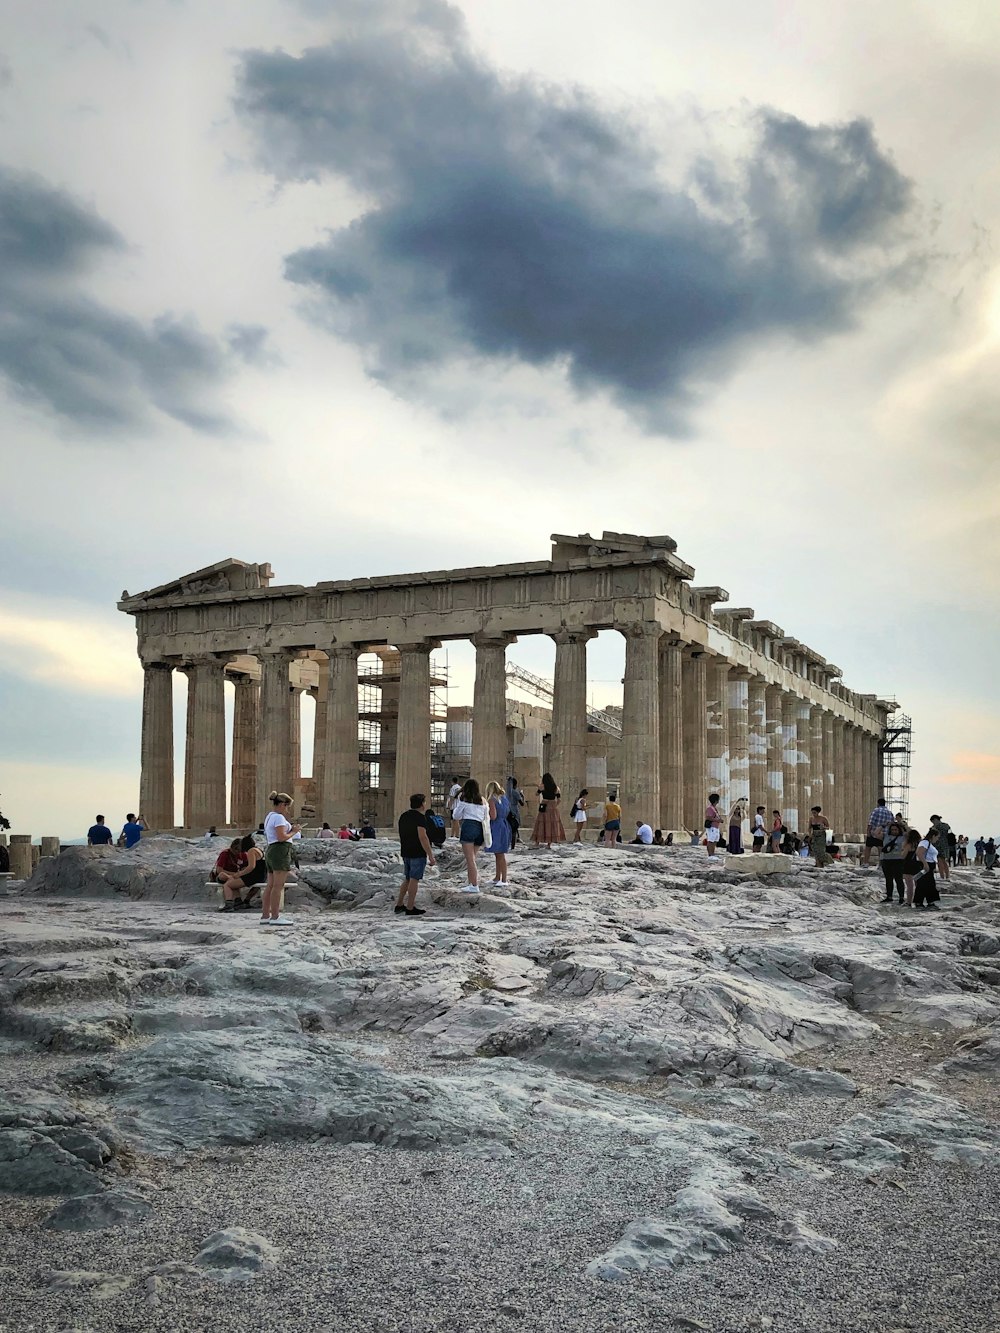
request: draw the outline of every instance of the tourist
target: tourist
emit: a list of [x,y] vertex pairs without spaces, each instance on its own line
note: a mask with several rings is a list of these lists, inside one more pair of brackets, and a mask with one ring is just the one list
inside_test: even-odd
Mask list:
[[959,866],[964,867],[968,867],[968,849],[970,840],[968,835],[962,835],[959,840],[960,844],[959,849]]
[[516,846],[519,840],[519,833],[521,818],[521,809],[525,804],[525,798],[518,785],[516,777],[512,775],[508,777],[506,785],[506,795],[509,803],[508,820],[511,831],[511,847]]
[[905,879],[904,865],[907,849],[906,832],[894,821],[887,826],[882,846],[880,863],[885,879],[885,903],[893,902],[893,888],[897,892],[900,905],[905,902],[907,890]]
[[983,858],[986,845],[986,841],[983,835],[980,835],[974,845],[975,851],[975,859],[974,864],[979,865],[983,864]]
[[636,837],[632,840],[633,844],[651,845],[653,841],[653,831],[651,827],[648,823],[641,821],[636,821]]
[[605,801],[603,835],[604,845],[614,847],[619,839],[621,823],[621,807],[616,801],[617,791],[609,792],[609,798]]
[[781,838],[784,831],[782,816],[780,811],[774,810],[772,813],[772,822],[769,845],[771,853],[778,853],[780,849]]
[[536,791],[539,798],[538,813],[532,830],[532,843],[539,846],[543,843],[551,850],[553,842],[565,842],[565,834],[559,811],[561,793],[551,774],[547,772],[542,775],[541,784]]
[[895,821],[904,833],[908,830],[909,826],[902,812],[897,812],[894,817]]
[[802,850],[802,842],[797,832],[789,830],[786,826],[782,825],[781,831],[782,837],[780,850],[785,854],[792,855],[796,855]]
[[746,813],[745,805],[742,798],[738,798],[731,807],[728,818],[728,851],[733,854],[743,854],[742,831],[742,826]]
[[424,813],[425,824],[428,838],[433,848],[437,850],[444,846],[447,834],[447,830],[444,818],[435,812],[433,807],[427,807]]
[[97,814],[95,818],[95,824],[88,829],[87,840],[88,845],[93,846],[111,845],[113,841],[113,836],[110,828],[106,826],[104,814]]
[[720,798],[719,793],[711,793],[708,798],[708,802],[705,812],[704,826],[706,831],[705,838],[708,856],[713,858],[716,854],[716,849],[721,837],[721,829],[722,817],[718,805]]
[[937,901],[940,896],[935,884],[935,865],[941,858],[937,845],[939,834],[932,827],[918,845],[917,857],[921,867],[921,872],[915,883],[914,908],[918,910],[938,910]]
[[324,822],[317,836],[321,839],[334,839],[336,835],[328,822]]
[[672,844],[665,841],[662,829],[656,829],[653,834],[652,845],[661,846],[667,846]]
[[901,868],[905,889],[905,906],[913,906],[915,887],[915,878],[922,870],[921,862],[918,856],[918,848],[920,837],[918,830],[909,827],[904,835],[903,859]]
[[931,815],[931,828],[936,832],[937,836],[935,844],[937,873],[941,879],[946,881],[950,879],[949,858],[951,826],[939,815]]
[[350,840],[355,842],[360,841],[360,837],[361,837],[359,829],[352,822],[348,826],[348,836]]
[[582,839],[582,834],[586,826],[589,792],[587,788],[582,788],[571,809],[570,817],[574,825],[574,832],[573,843],[580,843]]
[[211,826],[206,832],[203,837],[203,843],[207,846],[211,845],[212,841],[218,836],[216,826]]
[[886,828],[892,819],[892,815],[886,806],[885,798],[879,797],[875,807],[869,817],[866,832],[865,843],[860,864],[869,867],[872,851],[881,847]]
[[435,857],[428,837],[425,814],[426,796],[421,792],[410,796],[408,810],[399,815],[398,828],[401,856],[403,863],[403,879],[394,909],[394,914],[405,914],[410,916],[426,914],[425,909],[416,907],[415,901],[417,892],[428,865],[435,866]]
[[342,824],[339,829],[336,836],[340,840],[351,840],[351,833],[347,824]]
[[469,894],[479,895],[478,873],[476,862],[476,854],[479,847],[484,846],[489,849],[492,839],[488,804],[483,800],[478,783],[474,778],[469,778],[462,786],[459,799],[453,804],[453,820],[459,825],[459,836],[466,863],[468,883],[462,891]]
[[957,836],[950,829],[947,834],[947,860],[949,865],[957,865]]
[[367,840],[377,839],[377,830],[367,819],[362,825],[360,832],[360,839]]
[[824,867],[832,862],[832,857],[828,854],[827,845],[827,832],[830,827],[829,821],[822,811],[821,805],[811,807],[809,829],[809,853],[813,856],[818,867]]
[[301,832],[300,825],[291,823],[287,817],[291,810],[292,798],[287,793],[272,791],[269,797],[273,808],[264,821],[264,827],[267,844],[265,859],[267,874],[266,886],[263,893],[261,924],[283,926],[293,924],[291,920],[281,915],[280,909],[283,890],[292,865],[292,851],[291,840],[296,832]]
[[504,888],[509,886],[508,876],[507,853],[511,847],[510,826],[508,822],[509,804],[503,788],[497,781],[491,781],[486,788],[486,798],[489,810],[491,841],[490,849],[495,857],[496,865],[496,878],[493,887]]
[[754,817],[752,835],[753,841],[752,845],[754,853],[759,853],[763,851],[767,836],[765,822],[765,806],[757,806]]
[[215,882],[222,882],[226,879],[239,873],[246,866],[246,859],[241,850],[241,838],[236,838],[230,843],[229,847],[220,852],[216,859],[215,864],[210,874],[210,881]]
[[256,845],[253,835],[249,834],[232,844],[230,851],[238,845],[243,867],[236,873],[227,874],[224,878],[220,875],[224,900],[222,911],[248,909],[258,889],[267,882],[267,870],[264,855]]
[[997,853],[997,847],[994,837],[991,835],[984,845],[984,850],[983,857],[985,872],[993,873],[995,865]]
[[141,815],[137,816],[133,813],[128,813],[119,840],[119,845],[126,849],[130,849],[139,843],[143,832],[147,826]]
[[457,776],[453,776],[446,800],[446,809],[451,820],[451,834],[454,838],[459,836],[459,826],[458,821],[454,816],[454,805],[460,800],[462,791],[462,784]]

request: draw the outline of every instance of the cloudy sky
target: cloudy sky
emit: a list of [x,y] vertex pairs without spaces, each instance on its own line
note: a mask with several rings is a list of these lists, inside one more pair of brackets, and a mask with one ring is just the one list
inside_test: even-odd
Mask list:
[[[1000,12],[973,0],[844,0],[837,5],[769,0],[306,0],[7,0],[0,32],[0,437],[3,443],[0,616],[0,807],[22,832],[80,835],[100,807],[114,823],[137,801],[140,677],[131,622],[114,609],[117,598],[229,556],[272,563],[279,584],[544,557],[550,532],[611,529],[672,534],[697,574],[837,662],[854,688],[897,697],[914,718],[913,817],[939,809],[963,832],[1000,831],[1000,705],[996,702],[1000,389],[1000,168],[994,144],[1000,72]],[[592,698],[614,702],[624,652],[612,634],[591,645]],[[509,656],[543,675],[551,667],[551,643],[526,639]],[[454,702],[467,702],[471,653],[453,645]]]

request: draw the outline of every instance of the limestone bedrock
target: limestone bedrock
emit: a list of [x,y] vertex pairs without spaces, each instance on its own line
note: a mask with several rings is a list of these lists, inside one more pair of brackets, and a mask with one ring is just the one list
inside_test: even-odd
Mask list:
[[[534,1133],[660,1164],[666,1184],[656,1212],[643,1208],[595,1247],[585,1274],[608,1281],[721,1257],[746,1244],[769,1243],[822,1253],[836,1244],[820,1217],[769,1201],[769,1183],[792,1177],[816,1183],[835,1171],[900,1172],[919,1156],[972,1168],[997,1152],[998,1132],[960,1098],[963,1081],[1000,1071],[999,1000],[990,946],[1000,927],[996,890],[978,872],[957,870],[940,914],[881,906],[882,876],[771,856],[707,858],[702,849],[567,846],[514,853],[509,886],[471,901],[458,891],[465,880],[461,850],[448,843],[417,898],[428,914],[412,919],[391,913],[402,871],[395,842],[302,842],[299,889],[288,894],[294,929],[262,931],[255,912],[221,914],[204,878],[215,851],[181,839],[163,837],[127,853],[82,849],[42,863],[21,895],[5,901],[0,954],[0,1040],[8,1054],[0,1086],[0,1190],[48,1197],[47,1227],[145,1227],[158,1208],[133,1165],[173,1160],[188,1171],[194,1153],[279,1140],[519,1158]],[[267,1240],[229,1229],[194,1262],[224,1282],[276,1263]],[[865,1092],[840,1055],[891,1037],[900,1050],[901,1085],[855,1111]],[[780,1146],[739,1116],[758,1105],[790,1120]],[[787,1110],[815,1099],[844,1108],[826,1133]],[[909,1081],[905,1054],[923,1041],[949,1059]]]

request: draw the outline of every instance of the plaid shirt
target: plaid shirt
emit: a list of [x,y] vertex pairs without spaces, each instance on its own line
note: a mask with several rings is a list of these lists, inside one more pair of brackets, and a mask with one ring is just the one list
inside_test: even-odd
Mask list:
[[870,828],[875,829],[887,827],[890,823],[894,822],[894,816],[887,806],[878,806],[872,811],[868,822]]

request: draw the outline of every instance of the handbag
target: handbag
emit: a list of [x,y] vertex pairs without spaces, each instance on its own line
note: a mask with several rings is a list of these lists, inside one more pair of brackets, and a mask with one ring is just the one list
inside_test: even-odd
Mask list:
[[484,849],[489,850],[492,845],[491,822],[489,816],[489,808],[487,805],[485,814],[482,821],[483,827]]

